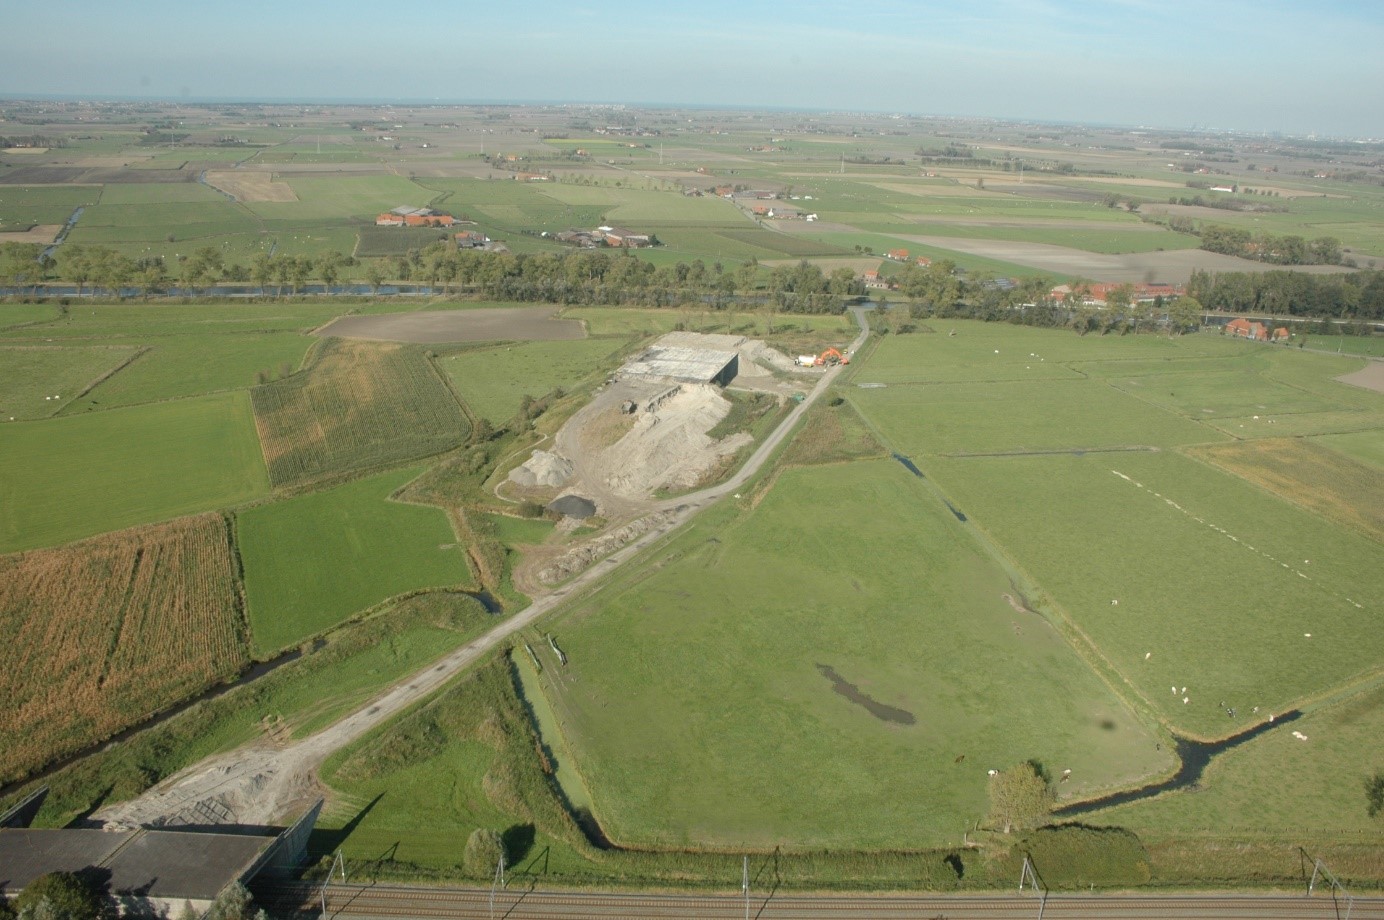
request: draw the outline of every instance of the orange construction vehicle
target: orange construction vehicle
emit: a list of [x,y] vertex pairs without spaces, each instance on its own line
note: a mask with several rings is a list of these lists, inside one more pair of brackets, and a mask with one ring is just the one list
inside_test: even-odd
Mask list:
[[840,364],[850,364],[850,359],[835,348],[828,348],[816,357],[814,364],[817,366],[824,366]]

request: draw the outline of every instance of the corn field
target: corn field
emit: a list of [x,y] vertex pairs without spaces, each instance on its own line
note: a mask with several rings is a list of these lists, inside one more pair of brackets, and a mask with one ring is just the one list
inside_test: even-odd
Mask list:
[[306,371],[252,390],[256,422],[271,481],[276,487],[311,482],[333,474],[378,468],[432,455],[460,445],[470,434],[469,424],[455,398],[421,351],[401,345],[329,340]]
[[0,627],[7,639],[0,647],[0,738],[0,782],[16,779],[57,758],[104,739],[162,709],[236,675],[248,662],[248,648],[228,529],[220,514],[206,514],[105,535],[60,548],[0,557]]

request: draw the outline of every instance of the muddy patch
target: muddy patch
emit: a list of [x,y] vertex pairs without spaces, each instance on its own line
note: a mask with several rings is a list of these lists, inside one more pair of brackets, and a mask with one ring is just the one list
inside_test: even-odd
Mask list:
[[424,344],[489,341],[543,341],[580,339],[586,337],[582,322],[555,318],[558,311],[556,307],[486,308],[373,315],[352,315],[339,318],[316,331],[316,335],[358,339]]
[[912,725],[917,722],[913,713],[878,702],[863,692],[855,685],[847,681],[830,666],[818,663],[817,668],[832,684],[835,692],[867,710],[873,716],[883,721],[904,725]]
[[1335,379],[1345,383],[1384,393],[1384,361],[1378,360],[1371,360],[1365,368],[1350,374],[1340,376]]
[[1012,594],[1006,593],[1001,595],[1002,599],[1006,601],[1016,613],[1036,613],[1027,604],[1021,595],[1016,597]]

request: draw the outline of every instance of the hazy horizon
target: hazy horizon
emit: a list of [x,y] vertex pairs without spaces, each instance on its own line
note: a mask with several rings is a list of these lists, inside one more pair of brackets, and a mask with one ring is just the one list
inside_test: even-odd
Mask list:
[[136,4],[70,0],[12,10],[0,50],[0,94],[9,97],[330,104],[575,104],[869,112],[1346,137],[1384,138],[1384,95],[1384,61],[1369,51],[1384,39],[1384,6],[1362,0],[1327,0],[1310,8],[1282,0],[1194,3],[1184,0],[997,0],[978,10],[931,0],[880,0],[866,8],[843,9],[843,4],[705,1],[693,10],[653,7],[619,15],[602,8],[540,0],[515,10],[423,0],[401,15],[356,0],[285,7],[256,0],[229,7],[203,8],[157,0]]

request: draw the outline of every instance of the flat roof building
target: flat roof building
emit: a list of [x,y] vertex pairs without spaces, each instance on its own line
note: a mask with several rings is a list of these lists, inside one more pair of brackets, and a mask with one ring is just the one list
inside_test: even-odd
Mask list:
[[738,352],[690,348],[686,347],[654,345],[624,365],[619,373],[626,377],[685,383],[714,383],[725,386],[738,374]]
[[222,826],[226,832],[159,828],[107,829],[33,828],[0,823],[0,897],[16,895],[39,877],[55,872],[86,873],[101,879],[103,885],[126,909],[154,916],[179,916],[189,903],[198,914],[205,912],[226,889],[237,881],[246,882],[262,871],[268,873],[286,872],[302,862],[308,837],[322,806],[320,801],[288,829],[280,833],[233,825]]

